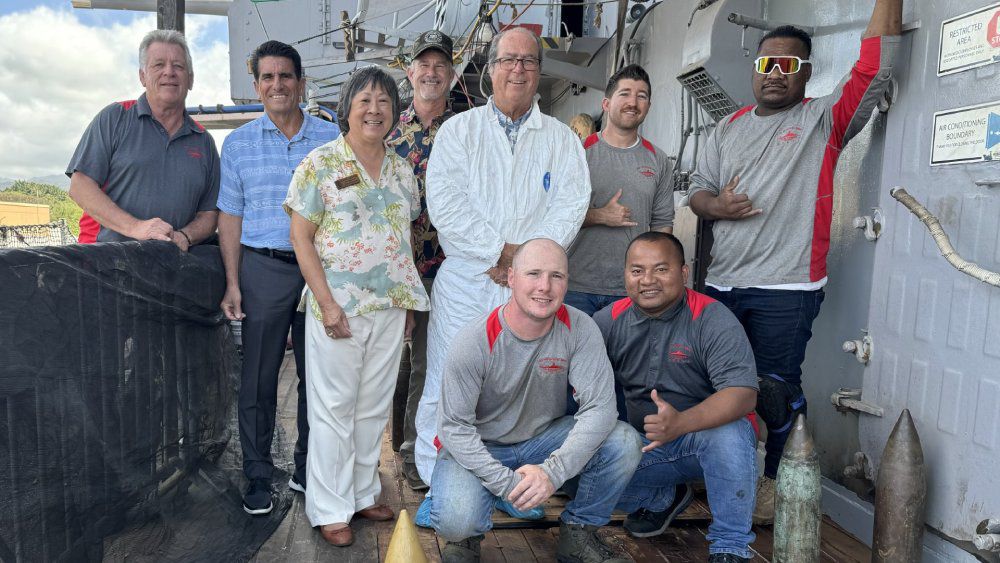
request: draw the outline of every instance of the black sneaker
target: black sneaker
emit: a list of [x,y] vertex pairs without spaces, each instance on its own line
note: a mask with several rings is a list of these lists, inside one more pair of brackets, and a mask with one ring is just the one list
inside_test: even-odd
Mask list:
[[693,501],[693,488],[687,483],[676,485],[674,499],[671,505],[661,512],[657,512],[641,509],[628,515],[622,527],[632,536],[639,538],[653,537],[662,534],[666,529]]
[[295,475],[292,475],[289,480],[287,485],[289,489],[300,493],[305,494],[306,490],[305,483],[297,479]]
[[485,537],[481,535],[477,535],[457,542],[447,542],[445,547],[441,550],[441,559],[442,563],[480,563],[480,556],[481,542]]
[[751,561],[751,559],[741,557],[737,555],[728,553],[716,553],[709,556],[709,563],[743,563]]
[[271,484],[269,479],[260,478],[256,479],[252,479],[243,498],[243,508],[248,514],[255,515],[260,515],[269,513],[273,507],[271,496]]

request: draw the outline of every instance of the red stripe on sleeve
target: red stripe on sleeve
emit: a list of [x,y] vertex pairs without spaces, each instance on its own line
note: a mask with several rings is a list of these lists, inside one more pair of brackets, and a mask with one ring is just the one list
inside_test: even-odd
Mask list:
[[692,316],[692,320],[697,320],[708,305],[716,301],[715,299],[690,289],[686,289],[687,303]]
[[121,105],[124,110],[130,110],[137,102],[137,100],[125,100],[127,101],[122,101],[116,102],[120,105]]
[[617,301],[612,304],[611,315],[613,320],[617,319],[618,317],[632,305],[632,300],[626,297]]
[[561,305],[556,314],[556,318],[562,322],[568,329],[572,329],[568,311],[565,305]]
[[489,316],[486,323],[486,329],[488,341],[489,351],[492,352],[495,343],[503,328],[499,318],[500,307],[497,307]]
[[599,142],[599,137],[597,133],[593,133],[587,137],[584,141],[584,148],[587,149],[595,145]]
[[746,106],[742,108],[733,114],[730,118],[727,123],[731,123],[744,115],[750,111],[756,106],[751,105],[750,106]]
[[848,126],[855,115],[865,94],[879,70],[881,58],[881,37],[871,37],[862,40],[860,55],[851,72],[851,76],[844,85],[839,99],[832,107],[832,125],[833,131],[829,140],[838,148],[842,148],[843,136]]
[[648,150],[655,156],[656,153],[655,148],[652,143],[647,140],[644,138],[641,139],[642,143],[642,146]]
[[835,133],[831,133],[831,138],[826,147],[817,186],[817,197],[814,212],[810,265],[810,281],[819,281],[827,275],[826,260],[830,245],[830,236],[833,206],[833,178],[840,151],[833,143]]

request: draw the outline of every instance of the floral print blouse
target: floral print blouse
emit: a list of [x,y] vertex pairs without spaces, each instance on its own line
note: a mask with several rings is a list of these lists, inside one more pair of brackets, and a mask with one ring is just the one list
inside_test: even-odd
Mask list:
[[[394,307],[422,311],[429,311],[429,300],[413,261],[410,224],[420,213],[419,192],[411,167],[391,149],[387,149],[377,185],[368,175],[343,136],[309,152],[295,171],[283,207],[290,216],[293,211],[318,226],[314,240],[333,297],[349,317]],[[306,291],[306,301],[315,319],[322,320],[322,314],[310,291]]]

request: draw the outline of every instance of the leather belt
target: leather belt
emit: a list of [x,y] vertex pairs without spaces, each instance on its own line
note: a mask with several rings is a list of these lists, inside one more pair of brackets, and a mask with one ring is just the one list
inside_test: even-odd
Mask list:
[[297,260],[294,251],[288,251],[266,248],[258,248],[244,245],[244,248],[253,252],[292,264],[297,264]]

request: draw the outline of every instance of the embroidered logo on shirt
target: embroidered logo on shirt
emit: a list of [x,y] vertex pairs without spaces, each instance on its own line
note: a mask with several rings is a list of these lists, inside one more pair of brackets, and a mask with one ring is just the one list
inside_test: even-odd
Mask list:
[[543,189],[547,192],[549,191],[550,187],[550,172],[546,172],[543,177]]
[[691,347],[685,344],[671,344],[668,356],[669,361],[676,363],[689,363],[690,361]]
[[549,374],[558,374],[566,371],[567,365],[567,361],[565,358],[551,357],[540,358],[537,365],[542,372]]
[[196,148],[192,147],[188,147],[186,150],[188,156],[192,158],[198,159],[202,158],[202,153]]
[[784,129],[778,137],[779,141],[786,142],[790,142],[795,140],[801,135],[802,128],[797,126],[791,126]]
[[651,167],[647,166],[640,166],[637,171],[642,175],[646,177],[651,177],[655,176],[655,171]]

